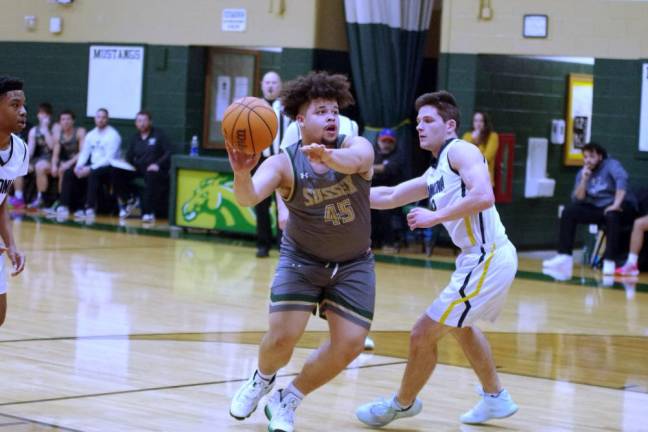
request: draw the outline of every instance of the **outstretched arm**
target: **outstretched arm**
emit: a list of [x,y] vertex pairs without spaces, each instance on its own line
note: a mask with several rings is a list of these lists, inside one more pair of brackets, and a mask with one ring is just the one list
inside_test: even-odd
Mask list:
[[495,201],[488,170],[482,155],[476,146],[466,143],[458,143],[451,148],[448,154],[449,159],[454,169],[458,171],[466,187],[466,194],[464,198],[447,207],[441,208],[436,211],[432,211],[421,208],[415,208],[408,215],[408,222],[410,229],[431,227],[440,223],[459,219],[477,213],[493,206]]
[[389,209],[403,206],[410,203],[415,202],[428,197],[428,193],[427,184],[425,179],[425,175],[415,178],[392,187],[381,186],[371,188],[370,197],[371,208],[376,209]]
[[246,154],[227,146],[228,155],[234,174],[234,192],[237,202],[243,206],[254,206],[272,194],[281,184],[283,168],[282,165],[284,154],[272,156],[264,161],[258,168],[253,177],[251,173],[252,169],[258,164],[261,154],[249,155]]
[[372,145],[363,137],[357,137],[349,138],[346,147],[337,149],[331,149],[321,144],[312,144],[302,146],[301,151],[305,153],[311,161],[323,163],[335,171],[345,174],[369,174],[372,168],[374,159],[374,153]]

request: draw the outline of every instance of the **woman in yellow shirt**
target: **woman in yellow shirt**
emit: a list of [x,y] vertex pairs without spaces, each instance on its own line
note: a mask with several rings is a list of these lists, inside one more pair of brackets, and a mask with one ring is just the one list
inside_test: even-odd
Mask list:
[[497,133],[493,131],[492,123],[488,114],[482,111],[476,111],[473,116],[473,130],[465,133],[461,139],[476,144],[484,156],[487,162],[492,185],[494,186],[494,174],[495,160],[499,145],[499,138]]

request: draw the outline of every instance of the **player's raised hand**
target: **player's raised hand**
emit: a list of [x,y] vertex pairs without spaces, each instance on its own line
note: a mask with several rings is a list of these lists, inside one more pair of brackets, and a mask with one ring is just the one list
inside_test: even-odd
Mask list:
[[436,219],[435,213],[427,209],[419,207],[415,207],[408,213],[407,217],[408,225],[411,231],[417,228],[428,228],[436,225],[439,223]]
[[226,150],[227,150],[230,163],[234,172],[249,172],[256,167],[261,157],[261,153],[253,154],[247,154],[240,151],[234,148],[226,141]]
[[332,150],[321,144],[314,143],[307,145],[303,145],[300,150],[308,157],[311,162],[326,163],[329,159],[331,155]]

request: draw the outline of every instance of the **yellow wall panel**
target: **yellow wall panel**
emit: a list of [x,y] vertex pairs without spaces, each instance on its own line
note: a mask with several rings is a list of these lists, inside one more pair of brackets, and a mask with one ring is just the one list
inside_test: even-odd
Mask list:
[[[448,53],[482,53],[520,55],[553,55],[608,58],[648,58],[648,2],[627,0],[545,0],[541,2],[534,0],[490,0],[494,18],[488,22],[478,20],[480,2],[476,0],[444,0],[443,8],[441,51]],[[524,14],[545,14],[549,16],[548,39],[523,39],[522,34],[522,23]]]
[[[0,40],[5,41],[142,43],[176,45],[245,46],[269,46],[303,48],[316,48],[316,14],[317,0],[285,0],[285,14],[279,15],[280,0],[114,0],[107,1],[95,0],[76,0],[69,7],[50,3],[45,0],[0,0]],[[245,8],[247,12],[247,30],[243,32],[221,32],[221,13],[224,8]],[[49,34],[48,23],[51,16],[63,17],[63,32],[59,35]],[[27,15],[35,15],[38,21],[36,30],[28,31],[25,27],[23,18]],[[331,45],[339,44],[339,39],[329,39],[324,43]],[[338,11],[332,10],[339,15],[342,5]]]

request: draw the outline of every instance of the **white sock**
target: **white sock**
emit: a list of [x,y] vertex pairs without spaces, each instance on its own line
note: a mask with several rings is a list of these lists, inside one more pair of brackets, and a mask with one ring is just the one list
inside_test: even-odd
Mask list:
[[627,258],[626,264],[632,265],[636,265],[638,261],[638,255],[634,253],[629,253],[628,257]]
[[488,393],[484,391],[484,395],[493,398],[497,398],[503,391],[503,389],[496,393]]
[[257,369],[257,371],[256,372],[259,377],[265,381],[270,382],[274,378],[275,374],[269,375],[264,374]]
[[283,390],[282,391],[282,396],[287,393],[290,393],[294,395],[299,401],[303,400],[304,396],[302,392],[301,392],[296,388],[292,382]]
[[413,403],[408,406],[403,406],[398,400],[397,396],[395,394],[393,398],[394,402],[394,403],[398,409],[402,411],[406,411],[412,407]]
[[42,199],[42,192],[37,192],[37,198],[38,200]]
[[15,196],[15,198],[19,199],[23,199],[23,192],[21,191],[16,190],[14,194]]

